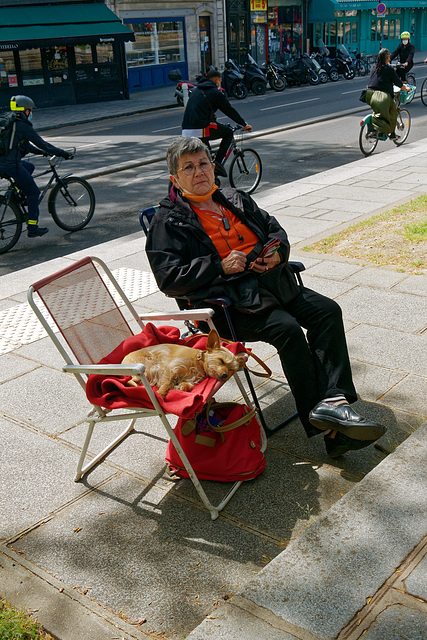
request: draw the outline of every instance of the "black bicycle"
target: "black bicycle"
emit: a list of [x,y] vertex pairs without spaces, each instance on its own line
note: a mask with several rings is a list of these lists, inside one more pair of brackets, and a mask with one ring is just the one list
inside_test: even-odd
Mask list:
[[[239,189],[249,194],[254,192],[260,182],[262,175],[262,164],[261,159],[258,153],[252,149],[248,148],[244,149],[242,144],[243,134],[243,127],[228,125],[233,132],[233,137],[224,159],[223,165],[232,154],[233,156],[228,171],[228,176],[230,184],[233,188]],[[242,133],[237,141],[234,135],[238,130]]]
[[[48,210],[57,226],[66,231],[74,232],[82,229],[89,223],[93,216],[95,208],[95,195],[91,186],[87,181],[79,177],[68,174],[60,176],[57,171],[63,159],[58,156],[52,156],[48,158],[49,168],[41,173],[37,174],[35,178],[52,173],[51,177],[42,190],[39,199],[40,205],[49,189],[48,204]],[[0,254],[6,253],[17,243],[22,231],[22,225],[28,221],[28,211],[25,194],[20,190],[13,179],[6,175],[0,173],[0,178],[8,180],[9,184],[4,194],[0,196]],[[71,153],[75,155],[75,147]]]

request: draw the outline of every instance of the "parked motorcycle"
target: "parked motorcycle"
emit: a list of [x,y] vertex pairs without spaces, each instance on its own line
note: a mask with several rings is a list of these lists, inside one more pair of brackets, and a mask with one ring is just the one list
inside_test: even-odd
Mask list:
[[326,72],[330,80],[334,82],[338,81],[339,77],[339,73],[329,57],[329,49],[326,48],[324,44],[319,45],[319,52],[314,54],[314,55],[321,66]]
[[284,66],[269,60],[260,66],[262,70],[268,83],[273,90],[280,92],[284,90],[286,86],[286,78]]
[[328,80],[328,75],[326,71],[324,70],[314,54],[311,54],[310,59],[313,67],[318,76],[321,83],[326,83]]
[[[177,83],[175,90],[174,97],[176,97],[179,106],[184,106],[184,93],[181,70],[175,69],[168,72],[168,78],[172,81]],[[185,81],[188,87],[188,94],[189,96],[196,86],[195,84],[188,81]]]
[[243,75],[234,61],[230,59],[225,62],[225,68],[222,74],[222,86],[228,95],[234,97],[239,100],[246,98],[248,94],[248,89],[243,80]]
[[244,66],[242,66],[241,70],[243,74],[243,81],[247,88],[257,95],[261,95],[265,94],[267,88],[267,84],[264,73],[250,54],[247,54],[247,60]]
[[319,82],[319,77],[312,67],[311,62],[306,53],[296,59],[285,66],[286,81],[288,85],[293,86],[303,84],[308,82],[313,85],[317,85]]
[[343,75],[345,79],[350,80],[355,77],[355,71],[353,66],[353,62],[351,57],[345,46],[341,44],[337,46],[336,53],[336,57],[331,60],[332,63],[336,68],[340,75]]

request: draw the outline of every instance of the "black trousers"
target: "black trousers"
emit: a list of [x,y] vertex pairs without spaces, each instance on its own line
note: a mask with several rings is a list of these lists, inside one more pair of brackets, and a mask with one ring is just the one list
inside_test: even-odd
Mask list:
[[222,139],[219,147],[216,153],[215,162],[221,164],[227,152],[233,137],[233,131],[228,127],[219,123],[214,123],[216,124],[216,128],[209,127],[209,137],[203,137],[202,141],[210,147],[209,142],[210,141],[218,139]]
[[[322,399],[342,393],[350,403],[356,401],[357,397],[353,382],[344,329],[341,309],[336,302],[303,286],[295,298],[283,305],[277,304],[255,313],[245,313],[234,308],[230,309],[231,318],[239,339],[243,341],[262,341],[271,344],[278,350],[283,370],[294,396],[300,419],[309,437],[320,432],[309,423],[309,411]],[[222,336],[230,337],[227,322],[222,310],[215,313],[213,320]]]

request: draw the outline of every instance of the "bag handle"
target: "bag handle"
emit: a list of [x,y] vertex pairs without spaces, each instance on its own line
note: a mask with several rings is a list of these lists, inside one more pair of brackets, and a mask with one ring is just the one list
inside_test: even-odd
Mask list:
[[238,419],[233,422],[223,426],[219,426],[211,424],[210,419],[209,413],[211,410],[229,407],[233,407],[242,406],[235,402],[229,402],[217,403],[211,400],[206,404],[205,410],[206,414],[206,419],[208,424],[212,430],[218,433],[223,433],[234,429],[246,423],[251,421],[254,416],[256,415],[257,411],[256,409],[249,409],[242,417]]
[[[255,376],[267,378],[271,377],[272,373],[271,369],[268,366],[263,360],[253,353],[251,349],[246,349],[246,353],[247,353],[249,357],[253,357],[256,362],[264,369],[264,372],[256,371],[249,368],[245,362],[244,368]],[[208,337],[209,334],[203,333],[199,333],[192,336],[187,340],[189,342],[193,339],[204,337]],[[234,344],[234,341],[230,340],[220,337],[220,341],[229,344]]]

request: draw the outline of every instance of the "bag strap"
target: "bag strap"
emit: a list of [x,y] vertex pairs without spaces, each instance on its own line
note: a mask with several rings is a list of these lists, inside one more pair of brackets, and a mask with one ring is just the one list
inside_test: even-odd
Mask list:
[[[253,353],[251,349],[246,349],[246,353],[256,361],[264,370],[264,372],[253,370],[248,367],[245,362],[244,368],[255,376],[267,378],[271,377],[272,371],[264,361]],[[203,333],[199,333],[189,337],[188,340],[194,339],[202,337],[206,337],[210,334]],[[220,342],[224,342],[228,344],[234,344],[235,341],[230,340],[220,337]]]
[[240,418],[229,424],[222,426],[215,425],[211,424],[210,419],[209,412],[212,410],[224,408],[229,407],[234,407],[243,406],[238,403],[234,402],[229,402],[217,403],[212,400],[210,400],[206,405],[205,409],[207,422],[212,430],[218,433],[223,433],[234,429],[246,423],[251,421],[254,416],[256,415],[257,411],[256,409],[250,409]]

